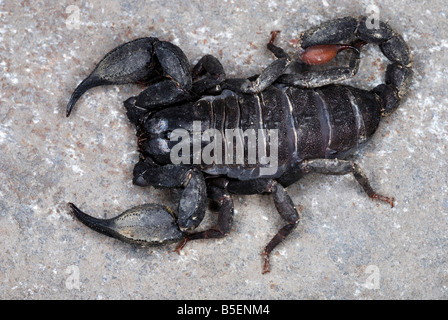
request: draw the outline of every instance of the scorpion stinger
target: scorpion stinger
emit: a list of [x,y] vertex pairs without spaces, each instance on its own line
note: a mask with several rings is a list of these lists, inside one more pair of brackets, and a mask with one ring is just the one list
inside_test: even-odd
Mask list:
[[[263,249],[263,274],[270,271],[270,254],[296,228],[300,215],[285,188],[309,173],[333,175],[351,174],[369,197],[393,205],[395,199],[380,194],[373,190],[366,175],[357,163],[346,159],[370,139],[376,131],[382,118],[395,110],[408,90],[412,77],[410,52],[403,38],[386,23],[380,22],[377,29],[367,28],[367,17],[347,17],[327,22],[303,32],[300,41],[299,61],[293,59],[281,48],[274,44],[278,31],[272,32],[267,47],[277,58],[257,75],[247,78],[226,79],[224,69],[218,59],[210,55],[203,56],[191,71],[187,58],[176,45],[153,38],[143,38],[120,46],[106,55],[89,77],[76,88],[68,104],[67,116],[82,93],[95,85],[134,82],[145,82],[149,87],[137,96],[128,98],[124,103],[129,120],[136,126],[138,150],[140,158],[133,171],[133,183],[139,187],[180,188],[182,193],[176,213],[160,205],[146,204],[135,207],[112,219],[98,219],[85,214],[70,202],[70,209],[81,222],[94,230],[127,242],[150,245],[178,241],[178,252],[191,240],[219,238],[224,237],[231,231],[234,214],[232,194],[270,194],[284,224]],[[339,83],[353,76],[358,72],[362,47],[367,44],[378,44],[390,63],[386,69],[385,82],[371,90],[364,90]],[[200,231],[196,230],[204,217],[207,198],[218,204],[218,220],[214,227]],[[348,60],[335,67],[326,64],[342,51],[346,51]],[[320,70],[311,65],[321,64]]]

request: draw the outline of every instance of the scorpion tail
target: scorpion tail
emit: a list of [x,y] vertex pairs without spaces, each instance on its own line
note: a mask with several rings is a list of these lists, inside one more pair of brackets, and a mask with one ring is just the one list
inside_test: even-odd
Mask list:
[[[411,69],[412,59],[409,48],[401,35],[395,32],[387,23],[364,17],[357,18],[347,17],[330,21],[308,30],[303,33],[300,40],[303,51],[299,55],[300,60],[310,65],[330,62],[341,50],[352,49],[356,54],[349,68],[339,68],[340,72],[333,71],[331,75],[326,73],[325,77],[313,83],[307,78],[298,77],[298,81],[289,81],[294,85],[300,85],[308,80],[307,87],[319,87],[337,81],[344,80],[356,73],[359,65],[359,49],[368,43],[377,44],[386,58],[391,62],[387,67],[384,84],[379,85],[372,90],[379,104],[382,116],[390,115],[398,106],[410,86],[413,73]],[[339,43],[349,42],[353,45],[339,45]],[[328,74],[331,81],[328,83]],[[284,80],[290,80],[286,76]]]
[[411,83],[413,72],[409,67],[401,65],[400,63],[395,62],[388,65],[386,71],[386,75],[385,84],[381,84],[374,88],[372,91],[376,96],[379,102],[382,116],[388,116],[397,109],[400,102],[406,93]]
[[184,238],[184,233],[179,230],[174,217],[168,208],[160,205],[152,204],[146,204],[134,207],[124,212],[115,218],[107,219],[101,219],[95,218],[83,212],[73,204],[69,203],[70,208],[77,219],[90,228],[98,232],[114,238],[116,238],[128,243],[144,245],[155,245],[170,242],[176,242]]
[[377,21],[375,26],[371,24],[372,21],[366,17],[362,17],[357,28],[357,34],[359,38],[367,43],[373,43],[378,44],[382,52],[391,63],[387,66],[385,77],[385,83],[376,87],[371,91],[375,94],[380,105],[382,115],[387,116],[396,110],[401,100],[407,92],[411,84],[413,73],[411,69],[412,63],[412,57],[408,46],[401,35],[397,33],[386,23],[381,21]]

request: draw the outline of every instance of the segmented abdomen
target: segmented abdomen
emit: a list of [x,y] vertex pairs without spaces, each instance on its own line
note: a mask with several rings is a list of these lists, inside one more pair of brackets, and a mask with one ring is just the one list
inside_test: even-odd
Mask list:
[[215,129],[221,134],[223,141],[222,152],[223,156],[221,162],[211,164],[203,168],[204,172],[215,175],[223,175],[241,180],[248,180],[260,178],[275,178],[281,176],[289,166],[289,157],[293,148],[291,144],[289,132],[293,129],[288,123],[292,116],[290,106],[282,100],[286,97],[280,89],[273,87],[263,92],[255,95],[251,94],[239,94],[226,90],[219,96],[201,98],[197,103],[195,107],[209,110],[210,118],[210,129]]
[[[144,124],[146,134],[140,138],[139,147],[142,152],[160,164],[172,163],[173,149],[179,141],[171,137],[176,129],[186,130],[191,142],[187,165],[198,165],[202,171],[212,175],[221,175],[241,180],[249,180],[261,178],[278,178],[304,160],[320,158],[343,158],[370,137],[377,128],[380,117],[380,109],[374,95],[368,91],[346,86],[331,85],[315,89],[304,89],[280,86],[272,86],[259,94],[239,94],[225,89],[221,95],[204,97],[194,103],[167,108],[152,115]],[[216,136],[219,143],[213,146]],[[210,138],[204,140],[207,132]]]
[[343,158],[364,143],[375,131],[380,121],[380,109],[374,95],[368,91],[341,85],[330,85],[320,88],[312,89],[286,88],[285,93],[293,105],[293,116],[296,135],[296,153],[299,161],[308,159],[323,158]]

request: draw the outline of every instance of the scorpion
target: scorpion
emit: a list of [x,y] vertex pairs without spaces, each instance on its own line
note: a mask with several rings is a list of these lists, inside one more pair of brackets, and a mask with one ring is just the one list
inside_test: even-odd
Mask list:
[[[273,31],[266,48],[277,58],[257,75],[247,78],[227,78],[222,64],[212,55],[204,55],[192,69],[186,56],[178,46],[154,37],[145,37],[120,45],[108,53],[97,65],[90,75],[75,88],[67,107],[67,118],[78,99],[89,89],[97,86],[136,83],[148,86],[141,93],[124,101],[127,116],[137,129],[139,159],[133,170],[133,184],[143,187],[168,188],[179,190],[180,197],[177,213],[162,205],[149,203],[134,207],[113,218],[101,219],[88,215],[69,202],[69,207],[76,218],[93,230],[129,243],[140,245],[154,245],[177,242],[175,251],[179,252],[191,240],[225,237],[231,231],[234,215],[232,195],[271,194],[276,208],[284,223],[263,250],[263,274],[270,271],[270,254],[297,226],[300,218],[297,208],[285,189],[309,173],[332,175],[352,174],[368,197],[394,205],[394,198],[382,195],[373,190],[366,176],[356,162],[348,158],[369,140],[378,127],[382,117],[390,115],[396,109],[409,88],[412,76],[410,51],[403,37],[381,20],[374,28],[370,19],[363,16],[334,19],[302,32],[298,41],[299,50],[292,57],[274,43],[279,31]],[[265,157],[277,148],[277,165],[273,168],[260,157],[254,162],[245,158],[240,163],[224,163],[217,158],[210,163],[197,158],[197,152],[187,155],[182,162],[172,162],[172,156],[179,139],[174,139],[176,129],[182,128],[186,133],[185,149],[176,149],[176,154],[195,147],[195,125],[203,131],[212,130],[222,135],[214,137],[214,153],[218,154],[223,147],[217,140],[245,139],[245,136],[228,136],[229,129],[260,131],[266,133],[256,137],[255,143],[265,147]],[[385,72],[385,82],[370,90],[361,89],[337,83],[355,76],[359,68],[362,48],[368,44],[376,44],[389,62]],[[204,218],[208,199],[213,202],[218,213],[216,226],[201,231],[195,230]],[[199,146],[203,148],[210,139],[199,138]],[[341,56],[346,58],[343,62],[330,67],[330,60],[334,64]],[[273,129],[278,133],[277,139],[266,130]],[[247,142],[243,151],[248,152]],[[225,152],[236,151],[224,148]]]

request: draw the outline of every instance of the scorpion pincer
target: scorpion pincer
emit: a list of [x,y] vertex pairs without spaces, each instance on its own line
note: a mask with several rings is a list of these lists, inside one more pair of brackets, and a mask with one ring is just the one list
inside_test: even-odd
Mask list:
[[[263,274],[270,271],[270,252],[295,229],[299,221],[299,213],[285,188],[309,173],[336,175],[351,174],[370,198],[388,202],[392,207],[395,199],[375,193],[358,164],[346,158],[369,140],[376,130],[382,117],[389,115],[396,109],[409,88],[412,76],[410,52],[403,38],[384,22],[380,22],[377,28],[370,28],[366,17],[346,17],[327,22],[303,32],[299,41],[300,49],[294,59],[274,43],[278,32],[273,32],[267,47],[277,58],[258,75],[245,79],[227,79],[221,63],[212,55],[203,56],[192,69],[185,54],[174,44],[151,37],[138,39],[124,44],[111,51],[101,60],[93,71],[74,91],[67,106],[67,117],[83,93],[94,86],[131,83],[144,83],[148,87],[137,96],[127,99],[124,103],[128,118],[136,127],[140,158],[133,171],[133,184],[140,186],[152,186],[158,188],[180,188],[181,194],[177,212],[156,204],[144,204],[128,210],[115,218],[99,219],[86,214],[70,203],[71,210],[82,223],[99,232],[133,244],[159,244],[178,241],[177,251],[181,250],[187,242],[192,240],[224,237],[231,231],[234,213],[232,194],[272,194],[275,206],[285,223],[261,253],[264,258]],[[258,146],[269,146],[272,157],[272,141],[276,141],[277,156],[275,169],[260,157],[250,160],[247,142],[243,148],[245,157],[238,163],[226,162],[216,156],[212,162],[199,159],[193,153],[173,164],[172,156],[179,139],[172,139],[176,129],[182,128],[186,134],[186,150],[194,149],[194,129],[216,133],[213,155],[231,151],[225,148],[225,141],[234,139],[228,132],[278,132],[278,139],[269,134],[258,135],[253,142]],[[359,68],[361,49],[368,44],[377,44],[390,63],[385,71],[385,82],[370,90],[365,90],[336,83],[354,76]],[[218,219],[215,227],[202,231],[195,231],[205,215],[207,199],[214,201],[218,209]],[[344,63],[326,67],[336,56],[345,58]],[[203,139],[198,142],[202,148],[211,140]]]

